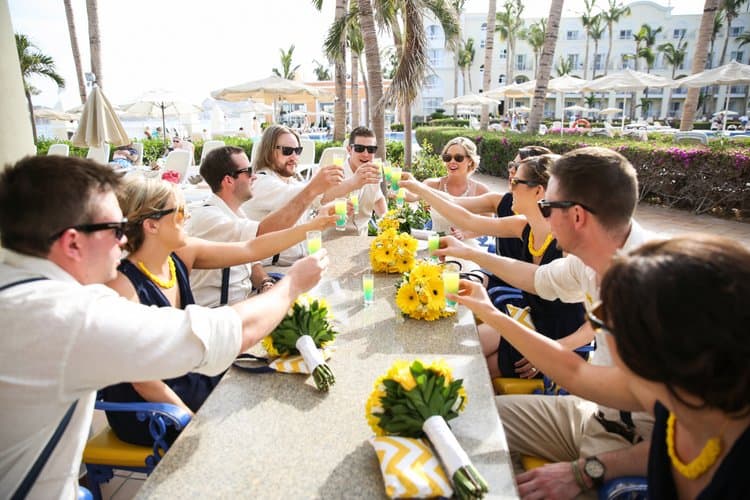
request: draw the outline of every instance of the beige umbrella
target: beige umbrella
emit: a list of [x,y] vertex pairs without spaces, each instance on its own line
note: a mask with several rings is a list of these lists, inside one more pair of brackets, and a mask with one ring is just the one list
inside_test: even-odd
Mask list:
[[79,125],[71,140],[74,145],[81,147],[101,147],[107,142],[115,147],[129,144],[131,142],[128,135],[110,103],[98,86],[94,86],[87,99],[80,118]]
[[465,95],[445,100],[443,104],[448,105],[454,105],[475,106],[486,105],[490,106],[499,104],[499,100],[480,94],[467,94]]
[[41,119],[54,120],[69,121],[78,119],[80,117],[80,113],[72,113],[56,110],[51,108],[43,107],[34,107],[34,114],[35,118]]
[[201,108],[184,100],[181,96],[173,92],[164,90],[152,90],[142,95],[133,103],[123,106],[124,116],[162,118],[163,139],[166,145],[167,139],[165,120],[165,116],[189,116],[192,114],[202,112]]

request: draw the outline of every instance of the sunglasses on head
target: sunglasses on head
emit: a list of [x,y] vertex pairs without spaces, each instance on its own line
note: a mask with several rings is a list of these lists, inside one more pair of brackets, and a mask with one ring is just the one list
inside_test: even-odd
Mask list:
[[86,224],[71,226],[65,228],[52,235],[49,239],[53,241],[59,238],[63,233],[69,229],[74,229],[81,232],[87,233],[91,233],[110,229],[114,229],[114,234],[117,240],[121,240],[124,234],[124,228],[128,221],[127,218],[123,218],[120,222],[109,222]]
[[446,153],[442,155],[442,160],[446,163],[447,163],[453,160],[458,163],[462,162],[466,159],[465,155],[460,154],[452,155]]
[[511,177],[510,182],[511,186],[514,187],[520,184],[526,185],[530,187],[535,187],[540,185],[540,183],[535,181],[526,180],[517,178],[518,177]]
[[237,178],[243,173],[247,173],[249,177],[251,174],[252,176],[252,167],[245,167],[247,168],[243,168],[233,171],[235,172],[229,172],[225,174],[230,176],[236,179]]
[[303,147],[301,146],[297,147],[283,146],[276,146],[276,149],[280,149],[282,153],[282,155],[287,156],[291,156],[289,155],[295,154],[299,156],[303,151]]
[[362,153],[366,150],[369,154],[373,154],[377,151],[378,147],[377,145],[369,145],[355,144],[351,144],[352,149],[357,153]]
[[603,306],[601,302],[598,305],[586,313],[587,319],[592,328],[596,331],[601,331],[611,333],[611,331],[606,325],[603,320],[600,319],[603,311]]
[[551,215],[552,209],[557,208],[565,209],[570,208],[577,205],[581,207],[585,210],[593,214],[597,213],[590,208],[583,204],[578,202],[572,201],[549,201],[542,199],[537,202],[537,204],[544,218],[549,218]]
[[518,169],[519,164],[520,163],[513,160],[512,160],[508,162],[507,167],[509,171]]
[[184,219],[186,215],[186,209],[185,205],[180,205],[172,208],[160,210],[145,214],[141,218],[141,220],[149,219],[153,219],[158,220],[172,213],[176,213],[176,216],[182,219]]

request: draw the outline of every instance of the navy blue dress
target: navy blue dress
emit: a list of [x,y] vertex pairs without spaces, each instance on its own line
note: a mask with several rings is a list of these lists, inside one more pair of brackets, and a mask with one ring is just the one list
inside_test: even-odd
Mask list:
[[[524,303],[530,307],[530,315],[536,330],[551,339],[558,340],[576,331],[584,323],[584,306],[580,303],[566,303],[559,300],[546,300],[536,295],[523,291]],[[516,377],[514,363],[522,359],[523,355],[502,337],[499,345],[498,356],[498,367],[504,377]],[[522,244],[520,260],[533,264],[533,257],[528,249],[529,236],[531,231],[531,227],[527,224],[523,231],[521,240]],[[553,240],[543,254],[539,265],[547,264],[556,259],[563,257],[562,251],[557,248],[555,239]]]
[[[196,373],[189,373],[180,377],[163,380],[182,400],[193,412],[197,411],[221,378],[222,374],[212,377]],[[134,444],[149,446],[153,444],[148,428],[148,422],[139,422],[134,413],[124,412],[106,412],[107,419],[111,428],[121,440]],[[147,277],[129,260],[123,259],[118,268],[132,283],[142,304],[163,307],[172,307],[170,303],[159,287]],[[104,388],[101,392],[105,401],[114,402],[146,402],[136,391],[131,384],[126,382]],[[182,308],[195,303],[190,286],[187,267],[173,252],[171,256],[174,261],[180,297],[180,303]],[[167,442],[173,442],[178,433],[171,425],[168,429]]]
[[[697,496],[697,500],[734,500],[747,499],[750,491],[750,477],[747,473],[750,462],[750,428],[748,428],[736,441],[715,472],[711,481],[705,489]],[[666,430],[669,413],[665,407],[657,401],[654,407],[655,422],[652,433],[648,466],[648,492],[649,498],[669,500],[678,498],[669,456],[667,452],[666,437]]]

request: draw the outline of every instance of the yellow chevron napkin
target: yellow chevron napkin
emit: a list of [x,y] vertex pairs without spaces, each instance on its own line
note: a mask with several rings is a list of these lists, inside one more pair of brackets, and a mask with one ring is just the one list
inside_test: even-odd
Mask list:
[[515,306],[511,304],[506,304],[507,311],[509,316],[528,328],[532,330],[536,330],[531,317],[530,312],[530,307],[528,306],[522,308]]
[[[279,372],[288,373],[307,374],[311,373],[306,364],[302,355],[293,355],[295,356],[278,357],[269,363],[269,367]],[[332,349],[325,348],[319,350],[326,361],[331,357]]]
[[371,437],[370,442],[374,448],[378,457],[387,495],[391,498],[414,498],[451,497],[453,493],[450,483],[437,457],[425,440],[392,436]]

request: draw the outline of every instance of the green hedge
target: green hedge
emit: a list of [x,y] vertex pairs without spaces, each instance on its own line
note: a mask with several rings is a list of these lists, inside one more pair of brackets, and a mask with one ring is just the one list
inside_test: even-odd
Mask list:
[[516,134],[509,134],[445,128],[422,128],[417,131],[417,139],[421,145],[425,141],[431,144],[434,151],[440,151],[449,140],[457,136],[467,137],[476,143],[481,156],[480,171],[497,176],[507,176],[507,163],[514,158],[519,148],[529,145],[539,145],[547,147],[555,153],[562,154],[579,147],[592,146],[608,147],[621,153],[632,163],[638,173],[642,200],[693,210],[697,213],[709,212],[728,215],[742,215],[750,211],[750,154],[745,144],[714,141],[707,147],[675,147],[668,136],[661,136],[647,142],[638,142],[626,139],[601,137]]

